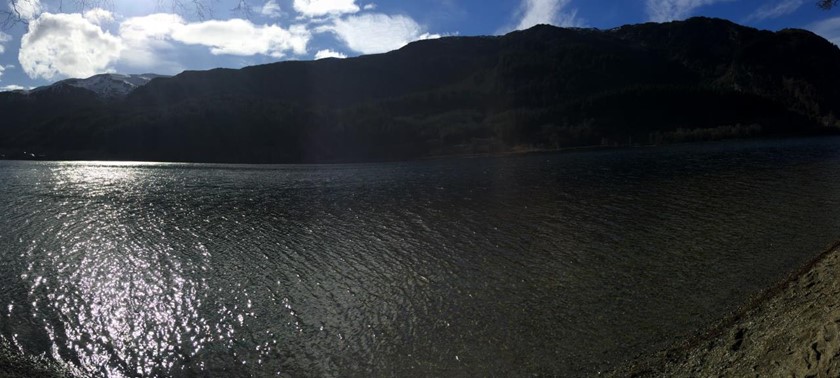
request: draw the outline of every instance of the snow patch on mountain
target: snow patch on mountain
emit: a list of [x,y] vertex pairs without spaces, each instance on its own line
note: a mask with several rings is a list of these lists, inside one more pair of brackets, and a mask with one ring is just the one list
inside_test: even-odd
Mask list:
[[59,89],[65,86],[69,86],[86,89],[95,93],[100,97],[104,99],[116,99],[124,97],[135,89],[146,84],[155,78],[164,77],[169,77],[164,75],[150,74],[137,74],[133,75],[113,74],[100,74],[84,79],[68,79],[60,81],[48,86],[37,88],[33,91],[38,91],[50,89]]

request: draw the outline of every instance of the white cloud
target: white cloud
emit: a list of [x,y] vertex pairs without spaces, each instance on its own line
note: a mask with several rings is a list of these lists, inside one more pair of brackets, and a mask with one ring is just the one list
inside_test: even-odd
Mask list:
[[704,6],[727,1],[734,1],[732,0],[646,0],[646,8],[649,19],[655,22],[664,22],[676,20],[681,20],[686,18],[697,8]]
[[176,29],[186,23],[179,15],[159,13],[140,17],[129,18],[121,23],[119,29],[119,35],[126,47],[122,52],[119,62],[137,70],[163,69],[169,73],[179,72],[180,65],[174,62],[168,61],[162,57],[163,53],[176,49],[169,37]]
[[15,66],[10,64],[8,65],[4,65],[6,66],[0,65],[0,76],[1,78],[3,74],[6,69],[11,69],[15,68]]
[[356,13],[361,9],[355,4],[355,0],[294,0],[293,6],[296,11],[307,17],[316,17],[329,15],[336,16],[349,13]]
[[23,35],[18,58],[22,69],[29,77],[51,79],[56,76],[79,77],[87,77],[100,73],[112,71],[112,65],[119,57],[123,46],[120,39],[103,30],[78,14],[57,14],[45,13],[30,23],[28,32]]
[[521,30],[529,28],[539,24],[549,24],[564,27],[575,27],[582,26],[582,22],[577,17],[577,9],[567,10],[566,9],[572,0],[523,0],[521,6],[520,14],[521,18],[514,30]]
[[805,0],[783,0],[774,4],[765,4],[760,7],[750,15],[747,18],[747,20],[763,20],[773,18],[777,18],[794,12],[800,8],[805,2]]
[[279,18],[282,14],[281,9],[279,5],[276,0],[268,0],[260,9],[259,13],[264,16],[272,18]]
[[365,4],[363,7],[364,10],[372,10],[376,9],[377,5],[378,4],[372,3],[367,3],[369,4]]
[[110,11],[100,8],[95,8],[84,12],[83,17],[89,21],[94,24],[100,25],[114,21],[114,15]]
[[430,34],[425,32],[423,27],[411,18],[401,15],[390,16],[383,14],[363,14],[334,20],[332,24],[318,28],[320,32],[328,31],[332,32],[352,50],[365,54],[372,54],[385,52],[400,48],[415,40],[440,38],[440,34]]
[[36,18],[43,12],[43,7],[40,2],[40,0],[17,0],[13,2],[11,0],[8,5],[13,14],[17,14],[20,19],[28,21],[34,20]]
[[[2,92],[20,90],[26,89],[25,87],[18,85],[7,85],[3,86],[0,86],[0,92]],[[15,68],[15,66],[10,64],[5,66],[1,65],[0,66],[0,76],[1,78],[5,70]]]
[[123,39],[137,41],[160,40],[164,40],[178,28],[182,26],[186,23],[183,18],[178,15],[163,13],[157,13],[139,17],[133,17],[126,20],[120,24],[119,33]]
[[208,46],[211,53],[217,55],[224,54],[246,56],[261,54],[277,58],[283,57],[288,50],[298,54],[305,54],[307,45],[311,35],[304,25],[294,25],[287,29],[274,25],[267,25],[257,26],[247,20],[239,19],[230,19],[225,21],[213,20],[183,25],[175,30],[171,37],[175,40],[187,44]]
[[25,87],[18,85],[7,85],[5,86],[0,86],[0,92],[5,92],[9,91],[22,90],[26,89]]
[[0,54],[4,53],[5,52],[5,48],[4,43],[10,41],[12,37],[8,34],[1,32],[0,33]]
[[340,58],[342,59],[347,57],[348,56],[344,54],[330,49],[326,49],[324,50],[320,50],[316,52],[315,57],[316,60],[327,58]]
[[[278,58],[282,57],[289,52],[299,55],[305,54],[307,45],[312,35],[303,25],[295,25],[287,29],[274,25],[255,25],[250,21],[241,19],[215,20],[193,23],[188,23],[178,15],[162,13],[128,19],[121,24],[119,34],[126,47],[122,56],[121,62],[134,67],[155,67],[161,64],[160,52],[175,50],[175,42],[208,47],[211,53],[217,55],[223,54],[245,56],[260,54]],[[169,67],[175,63],[169,62]]]
[[[115,67],[171,73],[183,68],[179,58],[184,56],[178,45],[204,46],[211,54],[245,56],[262,55],[279,58],[289,55],[307,55],[307,46],[313,35],[306,25],[294,25],[283,27],[273,24],[256,25],[252,21],[239,18],[190,22],[175,14],[161,13],[129,18],[120,22],[116,34],[110,34],[102,24],[115,21],[113,13],[99,9],[93,9],[84,13],[58,14],[45,13],[28,24],[29,30],[22,38],[18,57],[23,71],[32,78],[52,79],[58,77],[86,77],[105,72],[113,72]],[[0,45],[11,38],[6,34],[0,33]],[[428,37],[421,34],[411,40]]]
[[805,28],[823,37],[836,45],[840,46],[840,17],[834,17],[814,23]]

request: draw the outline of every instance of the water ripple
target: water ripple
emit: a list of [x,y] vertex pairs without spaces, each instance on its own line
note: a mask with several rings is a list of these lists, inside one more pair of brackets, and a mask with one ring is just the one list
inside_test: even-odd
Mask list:
[[60,162],[0,162],[0,254],[7,263],[0,267],[0,335],[27,353],[43,353],[91,375],[112,377],[169,376],[526,375],[586,375],[607,368],[638,352],[656,348],[713,320],[838,237],[840,201],[840,144],[837,139],[739,142],[633,150],[383,164],[306,166],[245,166],[138,163]]

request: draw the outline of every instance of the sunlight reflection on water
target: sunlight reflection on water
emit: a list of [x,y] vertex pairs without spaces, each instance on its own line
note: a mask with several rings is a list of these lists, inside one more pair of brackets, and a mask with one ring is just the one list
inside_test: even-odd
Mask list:
[[[30,297],[47,299],[32,301],[32,316],[37,319],[39,315],[52,316],[45,324],[45,329],[57,345],[52,356],[59,360],[61,347],[70,348],[82,366],[96,369],[100,367],[106,371],[92,371],[115,377],[124,376],[121,372],[134,370],[143,375],[162,374],[172,369],[174,362],[194,357],[209,341],[209,335],[217,334],[224,339],[233,339],[233,328],[228,324],[216,324],[212,333],[208,321],[200,316],[198,308],[202,306],[202,293],[207,291],[206,283],[192,280],[202,268],[206,269],[208,250],[201,244],[190,246],[189,252],[171,241],[159,225],[167,220],[146,211],[143,205],[125,207],[108,201],[102,202],[100,196],[118,195],[121,190],[129,191],[145,176],[137,174],[138,165],[134,163],[71,163],[50,169],[54,177],[49,180],[54,186],[49,191],[70,197],[77,196],[75,201],[62,202],[61,207],[72,211],[55,214],[50,226],[42,231],[43,240],[34,240],[24,257],[30,263],[22,279],[31,282]],[[177,255],[185,253],[196,258],[190,260],[180,259]],[[60,320],[61,329],[57,333],[52,320]],[[60,244],[50,242],[54,237],[64,241]]]

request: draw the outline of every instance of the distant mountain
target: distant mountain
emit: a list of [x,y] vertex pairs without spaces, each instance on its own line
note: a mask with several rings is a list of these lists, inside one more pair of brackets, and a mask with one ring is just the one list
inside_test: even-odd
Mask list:
[[153,74],[126,75],[118,74],[100,74],[84,79],[68,79],[60,81],[48,86],[36,88],[32,92],[59,90],[66,86],[85,89],[94,93],[102,99],[111,100],[122,98],[137,88],[145,85],[155,78],[164,78],[168,76]]
[[[0,152],[10,157],[28,151],[56,158],[237,162],[321,162],[407,159],[452,154],[505,152],[584,146],[642,145],[739,137],[809,135],[840,132],[840,49],[815,34],[802,30],[762,31],[718,19],[694,18],[680,22],[629,25],[609,30],[560,28],[543,25],[497,37],[453,37],[415,42],[393,52],[356,58],[282,62],[233,70],[188,71],[170,78],[155,78],[134,89],[124,87],[123,96],[103,96],[99,84],[61,85],[43,93],[0,93],[0,113],[13,122],[0,125]],[[109,76],[89,83],[120,81]]]

